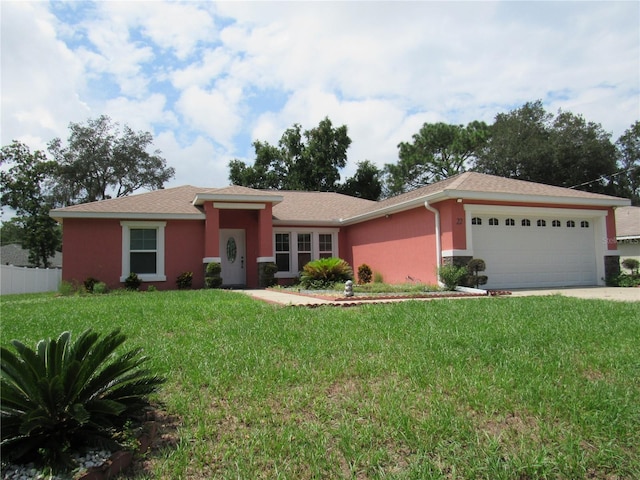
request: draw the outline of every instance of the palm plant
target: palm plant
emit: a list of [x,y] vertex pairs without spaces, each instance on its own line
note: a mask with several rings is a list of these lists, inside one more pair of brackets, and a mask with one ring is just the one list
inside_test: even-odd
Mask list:
[[300,278],[300,283],[306,288],[326,288],[338,282],[342,282],[353,279],[353,270],[347,262],[339,258],[321,258],[307,263],[303,268]]
[[87,329],[72,343],[70,332],[64,332],[58,338],[38,341],[35,351],[17,340],[11,341],[17,352],[1,347],[0,401],[2,454],[5,460],[14,461],[39,460],[55,470],[71,467],[71,453],[89,446],[112,446],[116,435],[124,428],[126,422],[148,405],[148,396],[159,388],[164,379],[140,367],[148,358],[140,355],[142,349],[133,349],[119,355],[113,353],[125,340],[125,335],[115,330],[101,338],[97,333]]

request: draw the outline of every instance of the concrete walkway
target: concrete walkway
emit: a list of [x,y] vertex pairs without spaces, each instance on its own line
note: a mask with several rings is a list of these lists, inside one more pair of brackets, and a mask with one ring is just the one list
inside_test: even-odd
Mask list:
[[[517,297],[524,296],[537,296],[560,295],[586,299],[599,299],[621,301],[640,301],[640,288],[596,287],[537,289],[513,290],[511,296]],[[362,300],[336,301],[315,297],[267,289],[265,290],[237,290],[240,292],[260,300],[275,304],[294,306],[306,306],[311,307],[331,305],[343,307],[366,303],[389,303],[406,301],[407,298],[386,298]],[[438,299],[443,297],[430,297],[432,298],[414,298],[411,300],[431,300]],[[477,297],[463,297],[458,298],[479,298]],[[443,298],[457,298],[455,297],[445,297]]]
[[576,287],[572,288],[568,287],[567,288],[545,289],[540,289],[512,290],[512,296],[536,296],[559,295],[585,299],[597,299],[621,301],[640,301],[640,288],[636,288],[630,287],[626,288],[618,287]]

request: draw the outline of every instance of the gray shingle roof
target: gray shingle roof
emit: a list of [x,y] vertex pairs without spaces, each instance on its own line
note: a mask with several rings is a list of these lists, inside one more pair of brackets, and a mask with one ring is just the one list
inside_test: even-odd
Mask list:
[[625,206],[631,203],[625,199],[525,181],[510,179],[473,172],[466,172],[442,181],[378,202],[371,201],[329,192],[277,191],[259,190],[238,186],[219,188],[205,188],[185,186],[159,190],[141,194],[78,205],[52,210],[51,214],[54,218],[77,217],[185,218],[204,219],[202,206],[193,202],[197,199],[232,200],[235,195],[243,202],[257,201],[273,203],[274,220],[281,223],[339,223],[345,219],[354,222],[393,210],[412,208],[428,199],[431,203],[450,198],[458,198],[486,200],[573,204],[578,205]]

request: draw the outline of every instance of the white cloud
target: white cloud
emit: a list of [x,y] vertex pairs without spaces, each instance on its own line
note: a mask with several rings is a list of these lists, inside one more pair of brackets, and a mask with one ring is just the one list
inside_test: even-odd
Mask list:
[[167,165],[176,168],[176,177],[167,183],[166,187],[185,185],[190,185],[202,187],[222,187],[229,184],[228,177],[227,163],[231,157],[227,152],[216,147],[206,138],[199,136],[189,145],[181,146],[171,131],[166,131],[159,134],[155,139],[154,145],[162,151],[161,156],[167,160]]
[[230,83],[208,91],[198,87],[190,87],[183,92],[177,103],[177,109],[192,128],[205,133],[225,148],[232,150],[232,141],[241,122],[241,118],[238,111],[238,104],[241,98],[242,91]]
[[56,35],[57,23],[44,4],[36,2],[1,2],[1,27],[2,113],[1,118],[2,144],[9,144],[14,138],[23,141],[30,140],[32,149],[43,148],[50,139],[63,134],[70,120],[84,117],[89,110],[80,95],[84,88],[82,64]]

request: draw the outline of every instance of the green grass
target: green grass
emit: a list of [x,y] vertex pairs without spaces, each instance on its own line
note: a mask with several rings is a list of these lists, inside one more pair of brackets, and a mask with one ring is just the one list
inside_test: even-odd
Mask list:
[[46,295],[7,296],[1,299],[2,345],[15,338],[31,343],[67,329],[78,332],[90,326],[102,333],[120,326],[129,338],[125,347],[143,346],[153,365],[169,379],[158,398],[167,413],[179,418],[175,441],[152,453],[139,465],[133,478],[261,478],[306,479],[315,478],[446,479],[640,478],[640,303],[581,300],[562,297],[487,298],[312,309],[272,306],[232,292],[204,290],[61,297]]

